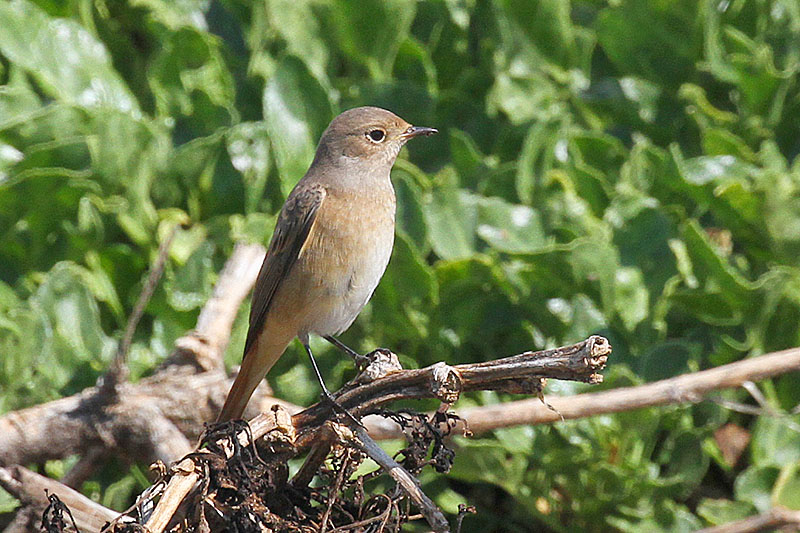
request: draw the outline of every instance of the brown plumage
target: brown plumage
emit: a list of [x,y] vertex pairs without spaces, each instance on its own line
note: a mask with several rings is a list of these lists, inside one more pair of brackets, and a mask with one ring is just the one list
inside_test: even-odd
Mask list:
[[402,146],[411,138],[437,132],[430,128],[415,128],[388,110],[372,107],[361,107],[344,112],[334,119],[321,137],[314,160],[306,174],[293,189],[280,212],[275,230],[256,283],[251,307],[249,328],[241,368],[218,418],[220,422],[240,417],[257,385],[282,354],[293,338],[298,337],[308,351],[308,335],[312,333],[325,337],[337,335],[350,326],[373,293],[388,263],[394,240],[395,194],[390,179],[390,170]]

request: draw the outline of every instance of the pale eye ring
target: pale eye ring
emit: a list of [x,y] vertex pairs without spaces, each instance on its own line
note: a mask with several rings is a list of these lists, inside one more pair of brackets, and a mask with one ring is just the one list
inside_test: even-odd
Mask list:
[[380,143],[385,140],[386,134],[383,130],[379,129],[374,129],[369,131],[366,135],[369,141],[375,143]]

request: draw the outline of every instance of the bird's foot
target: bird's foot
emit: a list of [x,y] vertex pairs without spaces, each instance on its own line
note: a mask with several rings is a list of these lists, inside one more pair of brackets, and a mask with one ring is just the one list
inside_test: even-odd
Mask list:
[[366,355],[356,354],[353,358],[354,363],[357,371],[361,372],[365,369],[371,364],[372,360],[369,354]]
[[361,371],[368,366],[371,362],[370,354],[362,355],[357,352],[346,345],[333,336],[325,336],[324,338],[340,350],[352,358],[358,371]]

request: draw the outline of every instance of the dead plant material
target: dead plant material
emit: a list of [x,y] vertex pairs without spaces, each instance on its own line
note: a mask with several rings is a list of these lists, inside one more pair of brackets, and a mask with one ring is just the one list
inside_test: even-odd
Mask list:
[[[43,531],[47,533],[61,533],[69,531],[78,532],[78,528],[70,510],[58,497],[56,494],[51,494],[46,490],[47,497],[50,502],[43,513],[41,526]],[[69,522],[65,519],[69,517]]]
[[[448,410],[464,391],[485,390],[530,391],[541,395],[542,378],[553,377],[596,383],[611,350],[605,338],[594,336],[576,345],[539,352],[532,352],[478,364],[450,366],[442,362],[423,369],[403,370],[392,353],[381,349],[368,356],[370,363],[337,394],[337,401],[356,415],[376,414],[399,425],[407,445],[391,458],[359,424],[348,425],[347,419],[332,413],[327,404],[317,404],[293,416],[279,405],[247,422],[240,420],[207,426],[195,450],[168,468],[161,463],[154,468],[159,477],[151,488],[141,495],[134,506],[102,530],[107,533],[246,532],[301,533],[362,532],[397,532],[410,521],[424,520],[433,532],[451,531],[447,518],[423,491],[417,478],[427,467],[440,474],[448,473],[456,457],[450,438],[455,431],[468,436],[463,419]],[[437,398],[442,406],[430,415],[407,409],[391,409],[386,405],[400,399]],[[472,511],[466,506],[455,520],[459,531],[465,514]],[[291,463],[303,459],[296,473],[290,478]]]

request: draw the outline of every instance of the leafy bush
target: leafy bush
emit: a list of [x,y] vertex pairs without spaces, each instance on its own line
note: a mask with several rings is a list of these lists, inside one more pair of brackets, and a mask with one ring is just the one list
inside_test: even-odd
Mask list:
[[[67,2],[17,0],[0,4],[0,408],[7,411],[76,392],[93,383],[110,361],[154,253],[176,223],[181,223],[162,282],[139,329],[130,359],[134,378],[149,372],[193,321],[234,241],[268,241],[277,208],[310,161],[316,140],[336,112],[361,104],[386,106],[415,124],[439,127],[442,133],[407,150],[392,173],[399,198],[397,242],[388,272],[371,303],[343,340],[362,350],[389,345],[407,365],[473,361],[576,341],[595,331],[610,338],[615,353],[605,388],[646,382],[800,344],[800,163],[796,120],[800,109],[800,7],[792,0],[754,2],[501,0],[348,2],[343,0]],[[428,489],[450,513],[464,499],[478,506],[479,515],[468,519],[473,530],[567,530],[683,531],[751,514],[777,503],[800,507],[800,437],[786,420],[735,414],[711,402],[690,406],[645,410],[535,428],[512,428],[460,442],[455,467],[449,478],[425,478]],[[318,394],[309,368],[293,347],[268,378],[282,397],[307,404]],[[107,503],[123,507],[142,475],[113,468],[84,488]],[[725,461],[713,431],[730,422],[750,431],[749,451],[735,466]],[[773,408],[790,409],[800,401],[798,376],[785,376],[762,387]],[[323,370],[334,385],[351,373],[351,364],[320,344]],[[231,365],[239,361],[246,324],[242,314],[228,355]],[[579,392],[583,387],[558,383],[549,388],[551,394]],[[495,394],[462,399],[461,405],[500,401]],[[743,390],[719,394],[719,398],[748,402]]]

